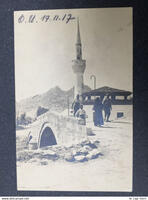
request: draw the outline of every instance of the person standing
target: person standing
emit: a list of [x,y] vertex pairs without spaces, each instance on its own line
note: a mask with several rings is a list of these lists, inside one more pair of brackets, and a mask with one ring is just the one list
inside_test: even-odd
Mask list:
[[100,98],[96,98],[95,103],[94,101],[93,111],[94,109],[93,117],[94,125],[97,126],[102,127],[100,126],[104,125],[103,115],[102,114],[103,106],[102,102]]
[[74,117],[76,113],[79,109],[81,104],[80,102],[79,95],[77,95],[76,98],[73,103],[72,106]]
[[86,116],[87,118],[86,112],[83,108],[83,106],[81,103],[79,110],[78,109],[75,115],[79,120],[79,124],[84,125],[86,125]]
[[112,107],[112,105],[111,100],[109,96],[107,96],[103,103],[105,115],[105,121],[108,122],[109,122],[109,118],[111,113]]

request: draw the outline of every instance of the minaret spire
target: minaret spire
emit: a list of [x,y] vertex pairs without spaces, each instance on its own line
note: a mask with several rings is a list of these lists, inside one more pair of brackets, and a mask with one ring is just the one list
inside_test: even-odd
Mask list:
[[77,21],[77,30],[76,33],[77,31],[76,45],[75,43],[76,47],[76,58],[77,59],[73,60],[73,63],[72,68],[75,75],[74,90],[74,97],[76,98],[77,95],[79,95],[81,100],[82,100],[82,97],[84,85],[83,80],[83,76],[86,66],[86,60],[83,60],[82,57],[82,48],[80,35],[79,20],[78,18]]
[[77,43],[75,44],[80,44],[81,46],[81,40],[80,33],[79,22],[79,18],[77,18]]
[[81,39],[80,34],[79,21],[79,17],[77,20],[77,35],[76,48],[76,59],[81,60],[82,58],[82,50]]

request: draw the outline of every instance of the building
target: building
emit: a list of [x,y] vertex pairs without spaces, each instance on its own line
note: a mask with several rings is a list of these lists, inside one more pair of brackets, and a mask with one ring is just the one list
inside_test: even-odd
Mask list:
[[[94,104],[94,97],[99,97],[103,100],[105,96],[110,96],[111,98],[112,104],[117,105],[125,105],[123,104],[127,105],[132,104],[132,96],[131,98],[132,92],[118,89],[105,86],[105,87],[98,88],[94,90],[92,90],[88,92],[84,92],[82,95],[83,100],[83,104],[88,105]],[[92,96],[93,98],[93,99],[91,98]]]

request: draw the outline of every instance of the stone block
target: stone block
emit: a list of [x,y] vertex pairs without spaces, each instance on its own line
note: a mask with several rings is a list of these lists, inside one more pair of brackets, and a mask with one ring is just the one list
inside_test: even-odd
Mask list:
[[77,155],[78,151],[79,150],[74,149],[73,151],[72,149],[72,155],[75,155],[73,156]]
[[84,149],[88,152],[92,150],[93,149],[89,146],[87,145],[82,148]]
[[70,162],[74,162],[75,160],[73,155],[71,154],[66,154],[64,157],[65,160]]
[[56,156],[56,153],[53,151],[49,149],[50,150],[46,150],[44,153],[44,154],[52,156]]
[[79,152],[80,154],[87,155],[88,153],[88,151],[85,146],[81,148],[80,147]]
[[31,150],[36,150],[38,147],[37,143],[29,143],[28,147],[30,151]]
[[101,155],[101,152],[97,149],[95,149],[90,152],[89,153],[86,157],[88,160],[91,159],[99,158],[98,157],[100,153]]
[[86,157],[82,155],[79,155],[74,157],[77,162],[82,162],[87,161],[87,158]]

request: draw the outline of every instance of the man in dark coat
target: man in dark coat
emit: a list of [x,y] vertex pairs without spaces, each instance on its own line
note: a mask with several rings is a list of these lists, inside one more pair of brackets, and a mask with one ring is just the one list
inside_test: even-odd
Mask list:
[[94,101],[93,111],[94,109],[93,117],[94,125],[97,126],[102,127],[100,126],[104,125],[103,116],[102,114],[103,106],[102,102],[100,98],[96,98],[95,103]]
[[105,121],[108,122],[109,122],[109,118],[111,113],[112,107],[112,105],[111,100],[109,96],[107,96],[107,97],[104,101],[103,105],[104,107],[105,117]]
[[80,109],[80,107],[81,103],[79,99],[79,95],[76,96],[76,101],[75,99],[72,105],[73,113],[75,117],[76,112]]

